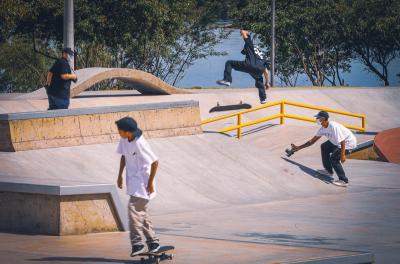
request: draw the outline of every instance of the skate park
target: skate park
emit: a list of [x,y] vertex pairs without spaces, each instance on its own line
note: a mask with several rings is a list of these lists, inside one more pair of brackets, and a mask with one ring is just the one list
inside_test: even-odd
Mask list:
[[[354,5],[321,1],[315,7],[313,2],[255,1],[102,1],[98,2],[71,0],[32,3],[6,0],[1,5],[3,26],[0,32],[0,139],[0,263],[169,263],[302,263],[306,264],[349,263],[398,263],[400,244],[400,116],[399,62],[397,15],[390,11],[398,9],[398,4],[376,5],[372,2],[354,1]],[[156,179],[157,197],[151,201],[148,212],[160,243],[146,235],[142,240],[146,258],[136,250],[132,234],[135,229],[125,173],[121,190],[118,175],[122,160],[116,149],[121,138],[115,122],[127,116],[135,119],[158,159]],[[333,185],[339,175],[325,176],[317,171],[324,168],[321,157],[323,138],[314,145],[299,152],[291,153],[294,147],[311,139],[321,127],[314,116],[320,111],[329,112],[330,119],[346,126],[357,139],[357,147],[345,157],[344,169],[349,180],[347,187]],[[353,35],[359,37],[357,44],[378,44],[365,59],[355,50]],[[57,102],[52,93],[62,82],[68,94],[57,94],[70,102],[67,106],[50,107]],[[243,66],[250,53],[252,61],[261,63],[256,75]],[[382,27],[362,28],[361,18]],[[231,79],[227,67],[245,72],[245,78],[236,71]],[[379,57],[379,61],[367,61],[370,55]],[[162,246],[152,251],[153,241]],[[238,39],[228,38],[230,29]],[[296,82],[305,76],[308,82]],[[266,90],[267,100],[261,95]]]
[[[47,100],[38,96],[39,92],[4,97],[0,102],[2,130],[11,132],[2,136],[1,169],[1,230],[2,258],[9,262],[28,263],[136,263],[128,256],[126,206],[128,198],[124,190],[118,190],[115,185],[119,157],[115,152],[117,137],[114,120],[129,114],[137,119],[152,147],[159,157],[160,165],[157,181],[159,195],[150,207],[150,212],[163,244],[176,246],[173,263],[374,263],[393,263],[397,261],[399,219],[398,208],[400,165],[394,163],[370,160],[347,159],[345,166],[351,182],[348,188],[337,188],[314,171],[321,167],[319,144],[287,158],[283,150],[293,142],[303,142],[313,136],[317,128],[315,124],[285,117],[283,125],[278,118],[240,128],[241,138],[237,139],[237,130],[221,133],[216,131],[237,124],[236,116],[205,124],[205,121],[239,111],[208,113],[218,103],[225,105],[246,101],[257,108],[258,100],[253,88],[245,89],[209,89],[180,91],[175,88],[168,91],[173,94],[147,95],[143,85],[136,91],[123,91],[81,92],[72,98],[70,110],[46,111]],[[379,132],[400,126],[399,109],[400,90],[396,87],[374,89],[370,88],[272,88],[268,95],[269,103],[287,101],[365,116],[365,130],[355,132],[359,143],[372,142]],[[265,118],[281,113],[279,104],[242,115],[242,123]],[[311,118],[317,110],[285,105],[285,113]],[[332,118],[351,126],[363,128],[360,118],[333,113]]]

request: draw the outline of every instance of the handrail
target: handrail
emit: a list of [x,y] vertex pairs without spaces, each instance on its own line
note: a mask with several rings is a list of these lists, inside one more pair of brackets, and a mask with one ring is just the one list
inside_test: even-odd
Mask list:
[[[360,127],[348,125],[345,125],[347,128],[360,131],[366,131],[366,116],[362,114],[357,114],[349,112],[335,110],[327,108],[314,106],[295,102],[282,100],[282,101],[273,102],[246,110],[239,112],[226,115],[202,121],[202,125],[214,122],[233,117],[237,116],[237,125],[232,126],[222,129],[216,131],[222,133],[228,132],[233,130],[237,130],[237,136],[240,140],[241,136],[242,128],[245,127],[264,122],[275,119],[280,118],[280,125],[284,124],[284,119],[287,118],[300,120],[310,122],[315,122],[315,118],[311,118],[295,115],[285,113],[285,104],[288,105],[322,111],[349,116],[353,117],[360,118],[362,122],[362,126]],[[271,107],[276,105],[280,105],[280,113],[275,115],[251,121],[242,124],[242,115],[248,113],[260,110]]]

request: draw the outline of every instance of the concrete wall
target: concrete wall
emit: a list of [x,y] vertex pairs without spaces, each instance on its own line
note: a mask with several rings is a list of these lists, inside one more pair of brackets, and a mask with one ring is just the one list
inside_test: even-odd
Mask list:
[[90,233],[97,232],[120,231],[122,227],[113,205],[109,194],[89,194],[60,196],[56,195],[7,192],[0,192],[0,231],[5,232],[56,235],[69,235]]
[[200,110],[197,102],[193,101],[182,101],[182,102],[106,107],[63,110],[40,112],[5,114],[0,116],[0,129],[6,133],[1,133],[0,138],[0,151],[16,151],[60,147],[115,142],[119,137],[118,132],[115,125],[115,121],[123,117],[128,116],[135,118],[146,136],[150,138],[157,137],[166,137],[198,134],[202,132],[200,122]]
[[92,194],[88,195],[79,195],[61,196],[60,207],[60,213],[59,217],[60,221],[60,235],[66,235],[81,234],[97,232],[101,232],[118,231],[122,229],[110,198],[109,194]]
[[357,152],[351,153],[352,154],[348,155],[348,158],[353,159],[364,160],[368,160],[383,161],[375,151],[373,147],[372,146],[370,147]]
[[0,192],[0,231],[5,232],[21,233],[40,234],[59,234],[59,218],[58,218],[60,211],[60,196],[37,194],[21,193],[7,192]]

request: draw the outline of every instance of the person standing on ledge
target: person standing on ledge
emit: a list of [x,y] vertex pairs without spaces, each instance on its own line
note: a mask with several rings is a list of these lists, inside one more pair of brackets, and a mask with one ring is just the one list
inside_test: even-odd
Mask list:
[[48,98],[49,105],[48,110],[63,109],[68,109],[70,102],[70,89],[71,81],[77,82],[77,78],[76,74],[71,73],[71,68],[68,62],[68,56],[74,56],[74,53],[71,48],[65,48],[62,53],[62,57],[55,62],[49,71],[47,75],[47,81],[45,86]]
[[355,137],[351,131],[339,123],[333,121],[329,121],[329,115],[326,111],[321,111],[315,116],[317,122],[321,127],[313,138],[301,146],[292,145],[292,150],[295,152],[312,145],[323,136],[327,137],[329,139],[325,143],[321,144],[321,153],[324,170],[318,170],[318,173],[331,177],[333,176],[333,170],[335,171],[339,179],[332,182],[335,185],[343,187],[347,186],[349,181],[345,174],[342,164],[346,161],[346,154],[350,154],[353,149],[357,147],[357,142]]
[[[246,56],[244,61],[240,61],[228,60],[225,65],[224,76],[222,80],[217,81],[217,84],[221,85],[230,86],[232,82],[232,74],[231,76],[232,69],[243,72],[249,73],[255,80],[255,85],[258,90],[259,94],[260,103],[265,105],[267,96],[266,95],[266,90],[270,88],[269,82],[267,64],[263,54],[258,48],[254,46],[253,41],[251,37],[249,32],[245,30],[240,30],[240,33],[244,40],[245,44],[243,50],[240,52]],[[263,79],[263,74],[265,78],[265,85]]]

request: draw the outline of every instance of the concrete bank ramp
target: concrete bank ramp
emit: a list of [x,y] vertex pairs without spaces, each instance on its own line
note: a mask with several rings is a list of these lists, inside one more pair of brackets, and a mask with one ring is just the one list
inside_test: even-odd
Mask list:
[[[271,154],[268,150],[242,144],[236,140],[220,135],[205,134],[201,135],[167,138],[151,139],[150,143],[160,160],[160,170],[157,176],[159,195],[154,201],[152,208],[156,214],[163,214],[176,212],[196,210],[201,208],[222,207],[263,202],[274,200],[311,196],[334,193],[340,191],[298,169],[297,166],[291,166],[277,154]],[[0,152],[1,181],[28,179],[32,181],[56,180],[63,181],[95,183],[115,183],[119,164],[119,157],[115,152],[115,144],[103,144],[35,150],[11,153]],[[124,191],[120,191],[121,198],[126,205],[128,198]]]
[[[160,95],[177,94],[190,93],[186,90],[180,89],[170,85],[152,74],[139,70],[124,68],[103,68],[97,67],[95,68],[88,68],[77,70],[76,73],[78,77],[78,82],[71,84],[71,97],[74,97],[98,83],[105,80],[114,79],[122,81],[128,85],[131,86],[142,94],[153,95]],[[19,99],[42,99],[47,98],[47,96],[44,88],[41,88],[33,92],[17,97]]]

